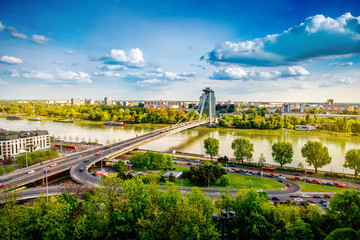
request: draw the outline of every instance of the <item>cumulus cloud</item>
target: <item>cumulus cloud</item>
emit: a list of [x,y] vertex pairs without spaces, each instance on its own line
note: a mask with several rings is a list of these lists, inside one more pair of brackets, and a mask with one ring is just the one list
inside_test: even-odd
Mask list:
[[22,64],[23,62],[23,60],[19,58],[18,58],[11,56],[5,55],[0,58],[0,63],[8,64],[13,65],[18,64]]
[[102,71],[100,72],[95,72],[94,75],[99,76],[114,77],[121,77],[122,75],[120,73],[111,71]]
[[31,70],[33,71],[23,72],[21,75],[22,77],[35,79],[50,80],[54,79],[53,75],[49,73],[44,72],[35,70]]
[[58,71],[57,74],[58,78],[62,79],[63,80],[71,80],[76,82],[77,83],[92,83],[92,80],[89,78],[92,77],[88,74],[84,72],[78,72],[78,73],[70,71]]
[[354,65],[354,63],[352,62],[332,62],[334,63],[330,63],[330,66],[345,67],[349,67]]
[[312,16],[306,19],[305,22],[291,28],[279,34],[269,35],[265,37],[238,43],[227,42],[216,45],[214,49],[206,54],[202,58],[213,64],[230,63],[239,64],[245,66],[271,66],[294,65],[315,59],[321,59],[335,57],[342,57],[360,53],[360,17],[354,17],[349,13],[347,13],[335,19],[321,15]]
[[0,78],[0,85],[7,85],[9,83],[5,81]]
[[158,79],[145,79],[147,80],[138,81],[136,82],[140,85],[154,85],[162,83],[162,80]]
[[252,70],[251,71],[247,71],[239,67],[231,67],[221,68],[213,72],[212,76],[210,76],[210,79],[225,80],[245,80],[243,81],[252,80],[272,80],[280,78],[291,77],[297,77],[311,75],[305,68],[298,66],[292,66],[287,68],[283,72],[277,71],[268,71],[268,72]]
[[108,65],[122,65],[127,67],[136,68],[140,68],[145,66],[145,60],[144,60],[142,51],[138,48],[134,48],[127,52],[121,49],[113,49],[110,51],[110,55],[105,56],[96,60],[99,60]]
[[6,28],[6,29],[10,34],[12,37],[17,38],[23,39],[27,39],[27,36],[24,34],[15,29],[14,27],[9,26],[7,27]]
[[186,80],[192,78],[196,76],[196,74],[192,72],[193,73],[182,72],[184,73],[177,73],[166,71],[165,71],[161,68],[154,69],[156,70],[141,73],[137,72],[133,72],[129,73],[126,74],[126,77],[130,79],[140,79],[140,80],[152,78],[150,79],[159,79],[167,81],[173,81]]
[[35,42],[33,43],[43,44],[47,43],[49,40],[50,39],[42,35],[38,35],[34,34],[33,36],[32,34],[32,39],[29,41]]

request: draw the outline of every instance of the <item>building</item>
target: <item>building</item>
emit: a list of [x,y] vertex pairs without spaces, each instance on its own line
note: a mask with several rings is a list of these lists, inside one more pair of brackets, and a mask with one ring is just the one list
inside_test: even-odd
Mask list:
[[203,110],[203,112],[209,115],[209,97],[206,97],[206,95],[210,93],[207,92],[210,92],[211,109],[212,115],[215,115],[216,113],[216,99],[214,91],[208,87],[202,91],[204,91],[204,92],[200,98],[200,102],[201,100],[201,99],[205,98],[205,102]]
[[282,112],[290,112],[290,104],[283,104],[282,108]]
[[183,172],[181,171],[168,171],[161,176],[169,178],[168,177],[171,175],[169,174],[173,174],[176,179],[177,179],[181,176]]
[[112,99],[109,97],[105,97],[104,100],[104,105],[112,105]]
[[295,125],[295,130],[306,131],[316,130],[315,129],[315,127],[314,126],[310,126],[310,124],[305,124],[307,125]]
[[78,98],[72,98],[71,101],[71,105],[76,105],[80,106],[81,104],[80,103],[80,99]]
[[95,100],[93,99],[85,99],[85,104],[88,105],[94,105],[95,104]]
[[46,149],[50,148],[50,137],[47,130],[43,130],[27,131],[23,131],[17,132],[7,131],[2,129],[0,132],[0,159],[7,159],[25,152],[32,152],[36,150]]

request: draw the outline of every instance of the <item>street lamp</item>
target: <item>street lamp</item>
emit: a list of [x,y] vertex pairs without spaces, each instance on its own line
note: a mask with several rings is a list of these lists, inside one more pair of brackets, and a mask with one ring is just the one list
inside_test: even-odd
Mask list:
[[216,213],[214,213],[212,214],[213,222],[220,222],[220,228],[221,232],[219,236],[222,239],[220,240],[224,240],[226,235],[225,232],[225,221],[233,219],[235,216],[235,212],[233,211],[226,212],[228,211],[224,210],[225,209],[221,210],[221,216],[218,218]]

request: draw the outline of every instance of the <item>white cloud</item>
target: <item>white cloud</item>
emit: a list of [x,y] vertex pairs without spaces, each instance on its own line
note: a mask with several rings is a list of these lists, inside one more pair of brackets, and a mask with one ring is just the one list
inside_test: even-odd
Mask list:
[[0,20],[0,32],[4,30],[5,28],[5,27]]
[[92,80],[89,78],[92,77],[88,74],[84,72],[78,72],[78,73],[70,71],[64,72],[66,71],[57,71],[57,74],[58,78],[65,80],[75,80],[76,83],[92,83]]
[[304,68],[299,66],[290,66],[292,67],[288,67],[282,74],[284,76],[306,76],[311,74]]
[[5,81],[0,78],[0,85],[7,85],[9,83]]
[[94,75],[99,76],[114,77],[121,77],[122,75],[120,73],[111,71],[103,71],[101,72],[95,72]]
[[34,34],[33,36],[32,34],[32,38],[31,41],[39,44],[44,44],[48,42],[49,40],[50,39],[42,35],[38,35]]
[[14,27],[9,26],[7,27],[6,28],[12,37],[23,39],[27,39],[27,36],[24,34],[17,31]]
[[145,61],[143,57],[143,54],[141,50],[137,48],[134,48],[127,52],[121,49],[112,49],[110,52],[110,56],[106,56],[102,58],[99,59],[105,63],[103,64],[114,65],[123,65],[127,67],[134,67],[138,68],[146,66],[145,65]]
[[22,64],[23,62],[23,60],[22,59],[11,56],[5,55],[0,58],[0,63],[11,64],[11,65],[16,64]]
[[352,62],[332,62],[334,63],[330,63],[330,66],[347,67],[349,67],[354,65],[354,63]]
[[221,68],[213,72],[212,76],[210,76],[210,79],[227,80],[245,80],[243,81],[252,80],[272,80],[280,78],[289,77],[293,77],[306,76],[311,74],[304,68],[299,66],[294,66],[286,68],[284,71],[257,71],[255,70],[247,71],[239,67],[233,67]]
[[349,56],[360,53],[360,17],[353,17],[349,12],[335,19],[327,18],[322,15],[317,15],[306,19],[305,22],[279,34],[269,35],[265,37],[243,42],[236,43],[228,42],[216,45],[214,49],[206,54],[202,58],[213,64],[230,63],[238,64],[246,66],[269,66],[296,65],[302,62],[318,59]]
[[18,71],[16,70],[10,70],[11,74],[10,77],[14,78],[15,77],[20,77],[20,75]]
[[156,79],[145,79],[147,80],[138,81],[136,82],[140,85],[153,85],[162,83],[162,80]]
[[74,51],[70,49],[68,49],[64,52],[69,55],[75,54],[74,53]]
[[37,71],[33,70],[31,71],[25,72],[20,75],[26,78],[40,79],[45,80],[52,80],[54,78],[52,74],[43,72],[41,71]]
[[61,65],[65,62],[61,60],[60,60],[56,60],[52,63]]

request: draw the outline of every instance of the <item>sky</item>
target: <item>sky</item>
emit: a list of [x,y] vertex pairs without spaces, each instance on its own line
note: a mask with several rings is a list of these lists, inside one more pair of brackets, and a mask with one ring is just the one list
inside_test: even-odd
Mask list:
[[214,89],[217,101],[323,102],[330,98],[338,102],[360,102],[360,4],[356,1],[319,1],[261,0],[253,1],[169,0],[165,1],[113,0],[84,1],[62,0],[13,0],[0,2],[0,99],[70,99],[74,97],[100,99],[110,97],[115,100],[198,100],[203,88],[210,87]]

